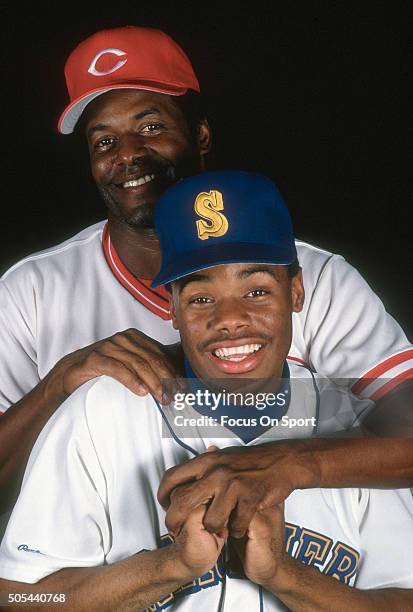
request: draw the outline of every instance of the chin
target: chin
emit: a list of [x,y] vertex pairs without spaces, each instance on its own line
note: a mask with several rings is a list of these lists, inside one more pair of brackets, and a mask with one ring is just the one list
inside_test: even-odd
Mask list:
[[138,229],[154,229],[153,210],[153,204],[146,202],[139,206],[132,211],[128,214],[121,215],[122,220],[131,227]]

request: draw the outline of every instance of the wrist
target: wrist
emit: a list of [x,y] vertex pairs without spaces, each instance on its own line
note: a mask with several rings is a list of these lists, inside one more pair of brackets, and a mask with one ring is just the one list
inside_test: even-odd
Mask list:
[[49,372],[41,382],[42,388],[42,394],[46,405],[50,405],[56,407],[60,405],[70,394],[64,388],[64,370],[60,366],[60,361]]
[[194,568],[187,563],[183,557],[181,548],[178,543],[174,543],[160,550],[165,551],[164,559],[163,559],[165,575],[171,580],[175,581],[182,585],[192,581],[200,576],[205,572],[204,568]]
[[303,441],[294,441],[292,448],[291,467],[289,468],[291,472],[291,476],[294,483],[294,489],[301,489],[312,488],[321,486],[321,472],[319,459],[312,439]]
[[278,565],[274,573],[261,581],[259,583],[263,588],[279,596],[283,595],[287,595],[292,592],[295,592],[299,581],[299,575],[301,568],[297,566],[297,562],[287,555],[286,554],[284,561]]

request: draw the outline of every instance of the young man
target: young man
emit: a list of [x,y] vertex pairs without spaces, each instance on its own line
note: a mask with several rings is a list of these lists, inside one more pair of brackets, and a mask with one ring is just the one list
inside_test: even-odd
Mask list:
[[[203,415],[198,403],[190,405],[188,393],[186,416],[193,419],[180,435],[174,403],[165,409],[151,397],[138,397],[110,377],[101,377],[80,387],[51,418],[33,448],[20,494],[0,550],[0,585],[8,600],[21,601],[19,594],[36,603],[47,593],[54,593],[75,610],[160,609],[253,611],[291,609],[407,609],[413,602],[413,573],[409,555],[413,545],[413,501],[408,491],[310,489],[292,493],[283,506],[271,507],[254,514],[245,539],[237,547],[247,579],[231,576],[221,555],[228,531],[211,534],[203,526],[206,498],[190,515],[174,541],[166,532],[163,512],[155,497],[163,470],[212,447],[237,446],[240,450],[280,436],[279,424],[222,425],[224,406],[220,406],[204,436],[197,422]],[[330,415],[333,389],[329,387],[327,402],[322,401],[326,387],[301,365],[286,360],[292,336],[292,313],[302,309],[304,294],[289,215],[274,185],[266,178],[246,173],[207,173],[180,182],[160,198],[155,219],[162,246],[162,267],[154,283],[172,283],[171,309],[173,324],[180,331],[188,371],[204,391],[240,381],[256,393],[265,392],[266,416],[280,414],[270,405],[270,392],[290,399],[280,406],[286,419],[305,415],[318,425],[324,423],[324,410]],[[337,389],[338,409],[333,413],[348,417],[341,389]],[[302,396],[294,385],[295,377],[312,382]],[[231,406],[231,414],[245,415],[246,406]],[[354,407],[353,420],[360,411],[358,399],[346,398]],[[285,387],[290,371],[292,385]]]
[[[108,221],[89,228],[55,248],[32,256],[14,266],[3,277],[0,284],[0,410],[6,411],[0,420],[0,485],[3,508],[9,508],[18,490],[21,474],[37,434],[65,398],[84,382],[102,374],[113,376],[138,394],[150,391],[160,400],[162,378],[172,377],[177,373],[158,341],[169,345],[179,339],[172,325],[165,289],[152,289],[149,282],[159,270],[159,245],[151,220],[151,208],[166,187],[184,176],[200,172],[211,143],[209,126],[197,103],[199,84],[186,55],[168,36],[156,30],[129,27],[99,32],[81,43],[69,57],[65,72],[71,100],[58,125],[61,133],[70,133],[79,122],[88,142],[92,174],[107,208]],[[355,270],[340,257],[303,243],[297,243],[307,296],[302,311],[294,314],[291,357],[325,376],[345,379],[355,392],[378,400],[376,413],[381,413],[379,403],[386,404],[385,392],[411,375],[412,349],[403,332]],[[339,484],[349,484],[348,474],[343,469],[343,456],[354,458],[348,473],[358,475],[362,484],[381,481],[389,486],[402,485],[413,478],[408,443],[391,441],[349,441],[344,451],[337,442],[321,449],[318,441],[310,440],[301,446],[286,444],[272,448],[271,460],[278,465],[278,490],[288,490],[295,465],[312,460],[315,472],[328,463]],[[396,399],[392,395],[392,415],[397,412]],[[267,460],[266,451],[258,451],[257,458]]]

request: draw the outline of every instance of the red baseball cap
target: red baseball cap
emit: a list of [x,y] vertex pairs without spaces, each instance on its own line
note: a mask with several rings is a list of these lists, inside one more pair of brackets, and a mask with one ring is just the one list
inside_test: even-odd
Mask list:
[[59,119],[58,128],[61,133],[66,134],[72,133],[76,124],[87,105],[94,99],[108,90],[126,88],[141,89],[176,96],[184,95],[190,90],[200,92],[199,84],[189,59],[180,47],[165,33],[156,29],[131,26],[126,26],[98,32],[79,44],[70,55],[65,66],[66,82],[71,102],[66,108]]

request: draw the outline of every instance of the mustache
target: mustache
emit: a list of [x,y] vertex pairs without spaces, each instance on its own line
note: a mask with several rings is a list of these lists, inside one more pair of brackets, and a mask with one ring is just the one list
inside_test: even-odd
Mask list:
[[164,184],[168,186],[174,183],[181,178],[174,163],[161,157],[151,157],[147,156],[135,160],[135,162],[126,166],[121,173],[116,174],[110,181],[116,184],[122,183],[128,180],[139,172],[140,175],[153,174],[157,175],[157,179],[161,179]]

